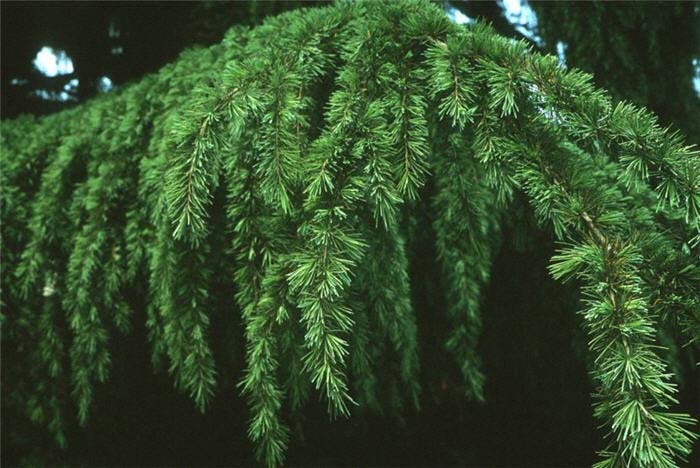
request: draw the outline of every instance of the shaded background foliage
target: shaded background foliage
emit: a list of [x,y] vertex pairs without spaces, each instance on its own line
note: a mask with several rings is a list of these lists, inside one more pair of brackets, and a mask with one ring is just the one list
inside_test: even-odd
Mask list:
[[[183,49],[196,45],[209,45],[220,42],[226,30],[233,24],[251,25],[260,23],[265,16],[300,7],[322,4],[311,0],[294,1],[179,2],[2,2],[2,66],[1,89],[3,100],[1,111],[2,118],[11,118],[21,113],[46,114],[72,106],[99,92],[99,78],[107,75],[114,84],[120,85],[157,70],[167,63],[173,61]],[[47,45],[57,50],[65,50],[74,63],[74,73],[48,78],[33,66],[32,61],[39,50]],[[42,89],[59,93],[73,77],[79,80],[77,91],[67,100],[48,100],[36,95],[35,91]]]
[[[550,279],[545,268],[554,251],[553,236],[538,229],[532,215],[524,205],[508,226],[496,259],[482,309],[484,328],[479,346],[486,377],[485,404],[466,403],[457,388],[458,372],[443,356],[442,340],[451,325],[434,311],[444,307],[430,228],[408,250],[420,341],[422,394],[420,414],[408,413],[402,419],[355,412],[348,420],[329,422],[323,405],[311,401],[303,416],[304,432],[295,426],[288,457],[289,464],[429,464],[434,463],[496,465],[591,465],[602,436],[591,414],[591,383],[586,372],[585,343],[573,290]],[[214,2],[166,4],[84,3],[2,3],[2,118],[12,117],[22,112],[43,114],[71,106],[99,92],[99,77],[108,75],[117,86],[163,66],[189,45],[217,43],[231,23],[258,24],[265,15],[303,6],[306,2]],[[217,361],[232,363],[232,375],[221,375],[217,392],[207,413],[202,416],[187,397],[175,391],[166,373],[153,374],[142,303],[137,295],[132,297],[134,332],[113,342],[113,376],[107,384],[98,386],[89,428],[69,427],[67,451],[57,451],[44,433],[3,408],[2,460],[10,465],[33,460],[53,463],[128,465],[170,464],[189,465],[251,464],[253,451],[246,437],[247,409],[234,384],[243,367],[243,342],[237,340],[232,350],[227,334],[242,335],[242,330],[226,330],[224,317],[213,317],[212,342]],[[597,85],[656,112],[664,123],[678,127],[695,143],[700,139],[700,101],[691,81],[693,58],[700,56],[698,2],[656,3],[566,3],[535,3],[542,49],[555,53],[557,41],[566,43],[566,65],[595,73]],[[75,74],[48,79],[32,69],[31,59],[45,43],[67,51],[74,60]],[[452,5],[470,17],[491,21],[500,33],[520,37],[498,2],[456,2]],[[46,100],[31,94],[34,89],[62,90],[67,80],[77,78],[80,84],[72,100]],[[696,409],[700,404],[698,379],[681,379],[682,401]],[[221,301],[231,300],[232,294],[223,283],[215,295]],[[2,358],[5,363],[18,351],[3,345]],[[119,25],[119,37],[109,37],[110,24]],[[682,356],[683,365],[692,367],[692,356]],[[700,463],[697,447],[690,465]],[[11,83],[18,77],[28,81],[20,86]],[[113,47],[123,47],[123,54],[111,54]],[[430,226],[430,213],[425,213],[426,226]]]
[[[566,56],[568,64],[593,73],[598,84],[620,98],[646,106],[654,111],[664,123],[680,129],[692,142],[697,143],[700,132],[700,99],[692,81],[687,78],[697,72],[693,69],[700,54],[700,4],[696,2],[647,2],[641,3],[623,2],[614,4],[603,2],[582,3],[574,7],[554,2],[535,2],[534,7],[538,14],[540,31],[549,45],[563,40],[567,45]],[[555,53],[551,45],[547,49]]]

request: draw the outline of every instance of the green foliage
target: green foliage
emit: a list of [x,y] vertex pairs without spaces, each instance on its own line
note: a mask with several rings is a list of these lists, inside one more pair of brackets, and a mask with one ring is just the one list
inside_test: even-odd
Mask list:
[[583,281],[586,307],[583,313],[589,333],[591,350],[595,353],[596,368],[593,374],[601,384],[597,391],[599,399],[595,409],[597,416],[604,419],[611,427],[614,435],[611,447],[602,453],[605,458],[595,466],[674,466],[673,453],[688,454],[693,434],[684,427],[693,421],[687,416],[666,411],[675,401],[675,386],[670,382],[666,366],[655,353],[653,344],[655,331],[654,321],[642,291],[642,281],[637,270],[643,258],[633,245],[619,241],[608,241],[604,247],[593,242],[572,247],[555,256],[551,268],[553,276],[558,279],[574,274]]
[[603,86],[615,96],[649,108],[657,114],[664,123],[673,125],[683,131],[689,141],[697,143],[700,136],[700,102],[691,80],[693,73],[692,59],[698,59],[700,35],[700,13],[695,2],[676,2],[664,4],[663,8],[652,2],[642,4],[594,2],[580,3],[531,1],[538,18],[538,33],[543,37],[547,51],[554,52],[557,42],[562,41],[566,46],[566,64],[594,73],[598,85]]
[[589,74],[562,69],[553,57],[535,54],[524,44],[504,39],[480,24],[467,29],[450,23],[440,9],[424,1],[358,2],[283,14],[254,29],[232,29],[219,46],[187,52],[158,73],[73,110],[37,120],[25,117],[2,123],[3,340],[29,351],[11,365],[7,391],[31,420],[44,426],[64,445],[65,387],[70,388],[81,424],[87,422],[95,384],[108,379],[111,339],[130,328],[130,297],[143,296],[155,367],[165,360],[176,384],[204,412],[220,374],[211,348],[212,282],[223,275],[235,291],[235,305],[222,312],[231,320],[243,319],[247,365],[238,385],[250,406],[249,434],[262,464],[281,465],[291,433],[285,422],[286,409],[301,410],[314,388],[335,416],[347,416],[356,404],[377,410],[420,403],[418,332],[413,308],[406,241],[417,210],[430,207],[446,297],[446,315],[453,328],[443,341],[462,374],[466,397],[488,400],[478,354],[480,297],[515,193],[525,194],[540,224],[569,246],[553,259],[551,273],[558,279],[573,276],[581,283],[598,397],[594,412],[611,430],[601,466],[672,466],[691,452],[693,418],[673,412],[675,388],[658,350],[656,324],[671,319],[682,325],[684,340],[698,345],[700,189],[700,153],[660,126],[650,112],[612,99],[592,86]]

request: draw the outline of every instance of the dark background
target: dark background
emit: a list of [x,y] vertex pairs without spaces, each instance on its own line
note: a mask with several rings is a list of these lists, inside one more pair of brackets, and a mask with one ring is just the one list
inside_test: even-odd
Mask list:
[[[552,237],[539,231],[526,211],[526,237],[515,242],[508,228],[493,269],[491,285],[486,292],[483,307],[484,330],[480,345],[487,380],[484,405],[465,402],[457,387],[458,376],[443,354],[442,342],[446,325],[433,312],[442,308],[435,281],[439,277],[430,232],[412,246],[411,279],[419,326],[423,392],[420,413],[408,411],[402,420],[357,412],[348,420],[329,422],[323,403],[312,402],[295,425],[287,460],[292,465],[474,465],[586,466],[596,461],[595,450],[603,447],[602,434],[592,416],[590,392],[593,387],[586,373],[585,340],[576,311],[578,307],[573,289],[552,281],[545,269],[554,248]],[[108,76],[116,87],[160,68],[188,46],[216,43],[232,23],[257,24],[267,14],[298,7],[304,2],[270,2],[68,3],[64,2],[2,3],[1,114],[6,119],[22,113],[45,114],[73,106],[98,93],[99,77]],[[233,350],[219,347],[216,358],[231,363],[231,375],[220,375],[218,392],[206,414],[200,415],[191,400],[175,391],[167,372],[153,372],[145,331],[143,308],[134,297],[133,333],[114,340],[112,380],[97,389],[95,405],[88,428],[70,427],[68,450],[57,451],[42,431],[3,414],[2,464],[15,465],[24,462],[78,465],[251,465],[253,449],[246,436],[248,411],[235,386],[242,368],[243,350],[240,341]],[[565,7],[535,4],[546,51],[554,52],[555,38],[568,42],[567,64],[596,72],[596,83],[612,90],[616,96],[651,106],[666,124],[678,126],[697,142],[694,124],[699,102],[691,86],[691,59],[697,52],[697,2],[605,5],[569,4]],[[74,74],[45,78],[31,63],[43,45],[66,51],[74,63]],[[454,2],[469,17],[490,20],[501,33],[521,38],[496,2]],[[697,380],[685,380],[680,390],[685,410],[697,415],[700,404]],[[74,77],[80,82],[68,101],[45,100],[32,94],[39,89],[58,92]],[[119,37],[109,37],[110,23],[119,30]],[[691,465],[700,466],[697,446]],[[27,80],[23,85],[12,85],[12,79]],[[585,35],[598,33],[599,43]],[[122,47],[122,54],[112,54],[114,47]],[[620,54],[637,58],[621,61]]]
[[[1,51],[2,72],[1,81],[2,104],[0,108],[3,118],[10,118],[26,112],[38,115],[49,113],[72,106],[97,93],[97,81],[102,76],[108,76],[116,86],[157,70],[165,64],[175,59],[183,49],[196,45],[209,45],[220,41],[225,31],[233,24],[258,24],[266,15],[321,2],[306,1],[224,2],[65,2],[61,1],[41,2],[5,2],[1,3],[2,28],[1,33],[2,46]],[[32,62],[43,45],[65,51],[73,62],[75,73],[50,78],[37,71]],[[33,90],[42,89],[60,92],[68,81],[74,78],[79,79],[78,91],[69,102],[51,101],[32,95]],[[25,84],[13,86],[12,79],[27,80]],[[118,37],[110,36],[110,24],[118,33]],[[114,55],[113,49],[120,47],[122,52]]]

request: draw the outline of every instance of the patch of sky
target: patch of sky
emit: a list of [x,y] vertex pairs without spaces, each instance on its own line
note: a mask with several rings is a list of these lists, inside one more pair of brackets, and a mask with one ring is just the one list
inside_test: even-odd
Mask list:
[[97,88],[99,92],[104,92],[102,93],[108,92],[113,89],[114,86],[112,81],[108,76],[103,76],[98,79],[97,84]]
[[75,97],[71,96],[68,92],[64,91],[57,92],[44,89],[37,89],[30,94],[41,99],[49,101],[57,101],[62,102],[73,101],[77,100]]
[[49,46],[44,46],[38,52],[33,62],[36,69],[41,73],[48,77],[55,77],[59,75],[73,74],[74,70],[72,59],[62,50],[55,50]]
[[556,45],[556,50],[559,63],[563,68],[567,68],[566,57],[566,51],[568,47],[566,43],[562,41],[558,41]]
[[447,2],[446,7],[445,6],[447,15],[451,21],[457,24],[469,24],[474,23],[474,19],[471,18],[463,13],[459,9],[448,3]]
[[538,23],[536,14],[529,4],[527,0],[498,0],[498,4],[502,10],[504,16],[514,27],[517,31],[540,47],[544,44],[543,40],[537,31]]
[[65,83],[64,88],[63,88],[65,92],[72,92],[76,91],[79,85],[79,80],[76,78],[69,80],[66,84]]

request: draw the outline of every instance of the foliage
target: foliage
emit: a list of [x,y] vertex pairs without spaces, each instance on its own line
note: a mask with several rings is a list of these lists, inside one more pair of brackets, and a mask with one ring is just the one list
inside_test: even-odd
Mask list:
[[616,5],[600,2],[573,4],[565,2],[532,2],[538,18],[538,32],[542,35],[548,50],[553,53],[558,40],[564,44],[567,64],[592,73],[598,82],[615,96],[652,109],[665,123],[672,123],[683,132],[690,141],[697,143],[700,132],[700,101],[691,79],[693,75],[693,59],[698,59],[700,35],[700,11],[696,2],[677,2],[633,4],[621,2]]
[[[8,365],[4,400],[50,431],[59,445],[65,445],[66,391],[69,387],[81,425],[88,422],[94,386],[110,374],[110,341],[131,327],[130,294],[147,296],[148,328],[156,367],[165,361],[176,385],[204,412],[220,374],[211,349],[212,282],[223,275],[235,287],[235,307],[224,313],[245,323],[246,369],[239,384],[251,407],[249,434],[261,463],[281,465],[289,437],[283,408],[301,409],[315,388],[333,416],[345,416],[358,404],[374,408],[419,402],[417,328],[411,301],[406,242],[415,232],[415,215],[427,206],[434,212],[433,230],[446,286],[446,312],[454,328],[444,343],[463,375],[466,397],[486,399],[478,354],[480,290],[488,281],[492,254],[517,194],[525,194],[538,220],[566,244],[550,265],[555,278],[576,277],[585,297],[582,317],[589,335],[598,399],[594,411],[611,432],[599,466],[672,466],[690,453],[694,436],[691,416],[672,412],[676,391],[666,364],[657,354],[657,322],[679,323],[685,341],[699,343],[700,154],[679,136],[660,127],[652,114],[593,88],[589,74],[561,69],[554,57],[534,54],[526,44],[504,39],[482,24],[466,28],[450,23],[440,9],[421,0],[395,2],[360,2],[292,12],[269,19],[256,29],[233,28],[218,46],[188,51],[158,73],[72,110],[40,119],[25,117],[2,123],[3,340],[26,351]],[[390,403],[376,385],[382,380],[395,382]]]

